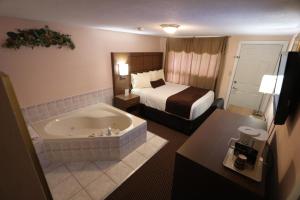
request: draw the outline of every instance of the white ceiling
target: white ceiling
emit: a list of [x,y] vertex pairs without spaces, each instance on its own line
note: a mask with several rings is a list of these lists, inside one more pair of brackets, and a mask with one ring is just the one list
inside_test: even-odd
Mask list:
[[[300,0],[20,0],[0,0],[0,16],[5,16],[73,24],[86,26],[110,30],[156,35],[164,35],[159,24],[168,23],[175,23],[181,25],[175,36],[233,35],[240,34],[292,34],[300,31]],[[144,31],[137,31],[136,27],[143,27]]]

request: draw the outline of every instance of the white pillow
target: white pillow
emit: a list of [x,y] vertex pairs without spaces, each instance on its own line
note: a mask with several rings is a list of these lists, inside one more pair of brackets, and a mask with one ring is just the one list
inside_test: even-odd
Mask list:
[[156,70],[142,73],[138,73],[138,75],[142,75],[149,76],[150,81],[155,81],[159,79],[161,79],[165,80],[164,75],[164,73],[162,69],[160,70]]
[[162,79],[165,81],[163,69],[155,71],[155,80]]
[[156,71],[150,71],[148,72],[149,74],[151,82],[152,81],[158,80],[156,78]]
[[137,74],[135,74],[131,73],[131,82],[132,88],[136,88],[134,87],[135,85],[135,81]]
[[147,77],[145,78],[151,80],[150,73],[148,72],[145,72],[141,73],[137,73],[138,77],[139,76]]
[[132,88],[147,88],[151,87],[150,80],[149,76],[147,74],[139,73],[137,74],[131,74],[131,78]]

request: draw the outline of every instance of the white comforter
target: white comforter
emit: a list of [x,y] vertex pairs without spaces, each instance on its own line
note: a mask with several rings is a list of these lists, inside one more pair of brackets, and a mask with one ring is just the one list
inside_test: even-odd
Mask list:
[[[140,102],[145,105],[162,111],[165,111],[166,104],[167,98],[189,87],[189,86],[182,85],[166,82],[166,85],[155,88],[156,89],[152,88],[132,89],[131,91],[132,93],[140,96]],[[202,114],[210,107],[214,100],[214,93],[213,91],[209,91],[209,92],[199,99],[193,103],[191,110],[189,119],[191,120],[195,119]]]

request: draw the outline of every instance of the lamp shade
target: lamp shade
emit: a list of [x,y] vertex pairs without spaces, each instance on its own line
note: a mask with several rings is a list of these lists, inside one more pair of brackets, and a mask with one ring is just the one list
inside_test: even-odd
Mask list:
[[120,76],[124,76],[128,75],[128,70],[129,72],[128,68],[128,64],[127,64],[121,63],[123,64],[118,64],[119,70],[119,74]]
[[263,75],[263,77],[260,85],[259,92],[269,94],[273,94],[274,92],[276,81],[277,76],[273,75]]

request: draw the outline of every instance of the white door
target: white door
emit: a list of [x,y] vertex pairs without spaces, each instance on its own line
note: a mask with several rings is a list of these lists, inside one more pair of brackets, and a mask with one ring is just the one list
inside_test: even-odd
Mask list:
[[257,110],[262,99],[262,94],[258,92],[261,80],[264,74],[275,74],[280,56],[280,53],[286,48],[284,43],[271,44],[265,43],[260,44],[252,43],[241,43],[239,55],[235,73],[232,84],[228,105],[232,105]]

